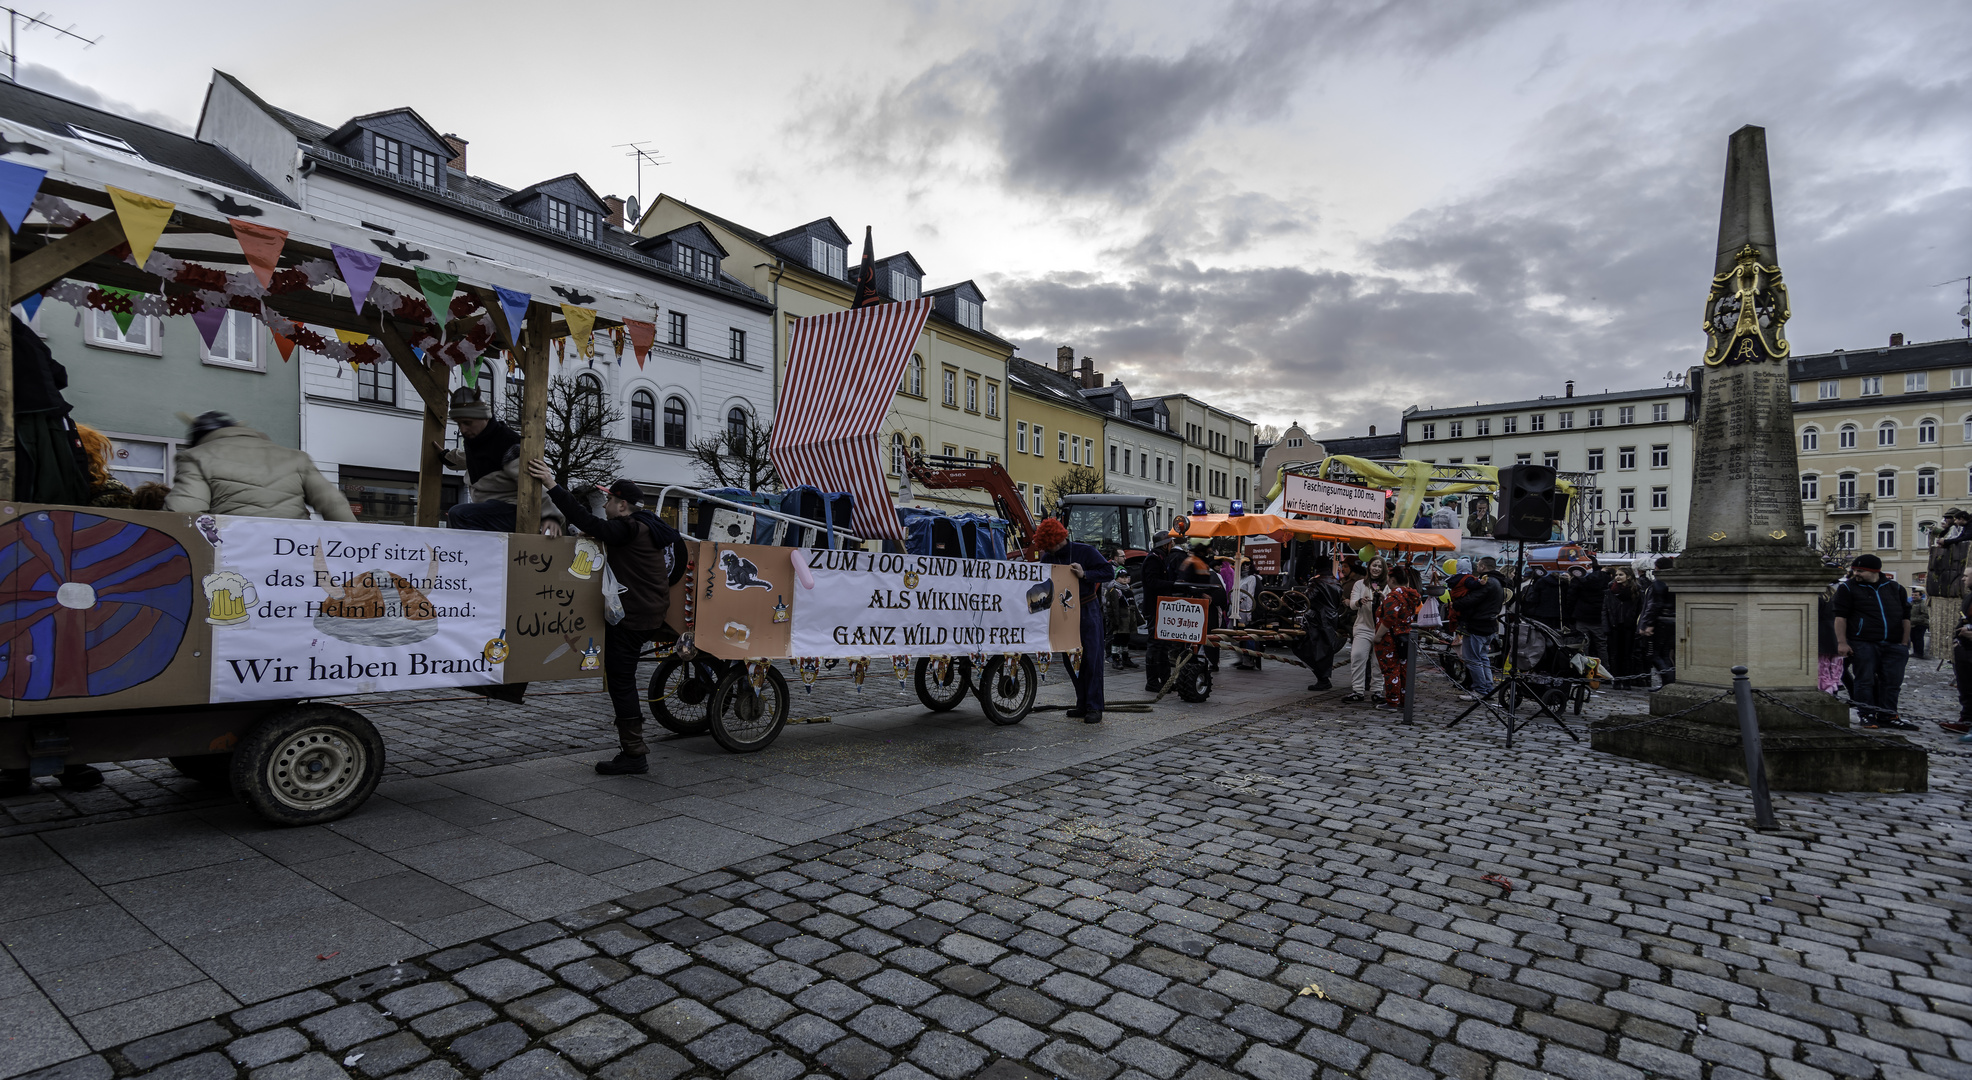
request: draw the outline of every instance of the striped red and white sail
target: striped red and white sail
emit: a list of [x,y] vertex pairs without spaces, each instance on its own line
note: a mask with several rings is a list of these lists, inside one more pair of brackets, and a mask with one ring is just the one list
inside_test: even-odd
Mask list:
[[770,442],[770,454],[784,486],[811,485],[825,492],[847,491],[854,495],[853,530],[866,539],[884,538],[905,541],[886,483],[879,431],[932,306],[930,297],[795,320],[790,336],[788,368]]

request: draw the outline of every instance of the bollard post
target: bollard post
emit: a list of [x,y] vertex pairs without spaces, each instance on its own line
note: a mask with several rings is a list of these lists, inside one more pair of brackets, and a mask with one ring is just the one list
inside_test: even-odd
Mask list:
[[1764,831],[1777,829],[1778,825],[1774,817],[1768,789],[1759,729],[1748,676],[1748,669],[1744,666],[1734,666],[1732,670],[1734,677],[1733,685],[1739,719],[1742,745],[1745,757],[1748,781],[1753,803],[1755,828]]
[[1407,636],[1405,680],[1405,700],[1402,713],[1402,723],[1407,725],[1413,723],[1413,709],[1414,705],[1419,632],[1414,624],[1411,631]]

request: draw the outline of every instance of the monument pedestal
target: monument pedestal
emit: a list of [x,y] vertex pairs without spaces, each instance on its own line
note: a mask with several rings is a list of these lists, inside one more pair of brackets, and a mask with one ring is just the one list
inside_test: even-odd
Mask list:
[[1736,705],[1731,696],[1712,701],[1731,689],[1735,664],[1747,666],[1750,685],[1780,700],[1754,696],[1769,787],[1777,791],[1928,791],[1927,756],[1898,735],[1851,730],[1847,704],[1817,689],[1817,599],[1836,571],[1816,565],[1758,568],[1746,565],[1716,567],[1706,555],[1693,554],[1693,566],[1659,573],[1678,596],[1677,682],[1651,694],[1650,716],[1685,715],[1650,726],[1608,731],[1644,722],[1647,716],[1616,716],[1591,727],[1591,748],[1739,784],[1748,784]]

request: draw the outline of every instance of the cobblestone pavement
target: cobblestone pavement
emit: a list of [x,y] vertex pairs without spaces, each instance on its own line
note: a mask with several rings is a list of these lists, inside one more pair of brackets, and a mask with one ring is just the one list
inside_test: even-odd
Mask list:
[[[1933,757],[1929,794],[1777,795],[1780,813],[1801,835],[1752,832],[1745,790],[1595,753],[1545,724],[1507,753],[1496,729],[1470,724],[1446,731],[1442,687],[1429,687],[1417,727],[1321,698],[1191,730],[462,943],[65,1062],[34,1079],[291,1080],[500,1078],[865,1077],[1309,1080],[1317,1076],[1711,1080],[1972,1077],[1972,946],[1966,935],[1972,836],[1962,822],[1969,773],[1964,759]],[[7,936],[13,952],[51,947]],[[31,1040],[34,1017],[9,1018]]]

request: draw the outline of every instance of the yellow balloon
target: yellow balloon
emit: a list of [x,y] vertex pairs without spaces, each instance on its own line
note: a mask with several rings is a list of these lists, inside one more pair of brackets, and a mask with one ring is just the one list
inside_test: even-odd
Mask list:
[[1448,574],[1456,574],[1458,567],[1458,561],[1454,558],[1446,558],[1441,567],[1444,573]]

